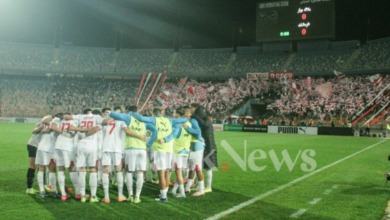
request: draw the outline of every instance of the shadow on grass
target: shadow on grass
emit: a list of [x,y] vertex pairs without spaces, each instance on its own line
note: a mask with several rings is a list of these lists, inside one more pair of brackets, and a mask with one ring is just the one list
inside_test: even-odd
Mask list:
[[353,195],[381,195],[390,193],[390,184],[382,184],[384,185],[377,184],[361,185],[358,184],[354,185],[348,185],[348,187],[346,188],[341,188],[341,193]]
[[[166,203],[156,202],[155,199],[159,193],[158,185],[150,183],[145,183],[141,195],[141,204],[135,204],[127,202],[120,203],[115,200],[117,196],[117,189],[110,185],[110,196],[111,204],[97,203],[83,203],[73,198],[63,202],[59,199],[49,197],[40,199],[39,195],[33,196],[34,201],[42,207],[46,212],[51,212],[52,218],[59,219],[176,219],[203,219],[216,213],[222,211],[247,200],[251,198],[234,193],[216,189],[202,197],[193,197],[187,193],[187,198],[173,198],[170,194],[168,197],[170,202]],[[101,199],[104,195],[101,187],[99,186],[97,194]],[[126,185],[123,192],[127,194]]]

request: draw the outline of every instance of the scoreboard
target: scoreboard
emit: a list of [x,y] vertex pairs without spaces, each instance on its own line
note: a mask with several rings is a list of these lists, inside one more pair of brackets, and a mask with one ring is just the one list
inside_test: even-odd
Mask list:
[[261,2],[257,3],[256,18],[256,42],[293,40],[314,39],[319,39],[334,38],[335,32],[335,0],[281,0],[275,1]]

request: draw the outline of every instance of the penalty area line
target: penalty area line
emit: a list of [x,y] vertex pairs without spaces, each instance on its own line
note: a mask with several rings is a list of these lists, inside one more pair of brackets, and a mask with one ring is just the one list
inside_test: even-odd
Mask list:
[[205,219],[207,220],[216,220],[239,210],[254,203],[263,199],[271,195],[287,188],[293,185],[314,175],[321,172],[342,162],[351,158],[372,148],[386,141],[386,139],[379,142],[369,146],[352,154],[332,163],[312,172],[298,178],[276,188],[268,191],[253,198],[245,202],[241,203],[226,210],[209,217]]

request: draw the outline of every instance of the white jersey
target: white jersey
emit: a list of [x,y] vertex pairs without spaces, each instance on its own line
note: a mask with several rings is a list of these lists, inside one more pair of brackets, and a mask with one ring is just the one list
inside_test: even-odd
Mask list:
[[[103,137],[103,130],[100,130],[101,131],[99,131],[96,133],[97,137],[97,141],[98,155],[98,159],[101,159],[102,157],[102,153]],[[104,129],[105,126],[103,126],[103,129]]]
[[[51,133],[50,131],[51,139],[51,143],[52,149],[54,152],[54,148],[56,140],[58,136],[58,133],[52,131]],[[60,118],[56,117],[50,122],[50,127],[54,124],[58,125],[56,126],[58,127],[60,126],[61,120]]]
[[[53,153],[54,149],[54,145],[56,137],[56,135],[52,133],[54,133],[55,132],[51,132],[49,133],[42,133],[41,135],[41,139],[37,147],[38,147],[37,151],[38,150],[45,152]],[[53,123],[58,123],[58,121],[54,119],[48,124],[44,124],[44,129],[46,129],[50,128]]]
[[127,127],[125,123],[122,121],[114,120],[114,121],[106,125],[106,128],[104,132],[103,145],[103,152],[110,152],[123,153],[124,151],[124,143],[125,133],[122,129],[123,127]]
[[38,133],[33,133],[29,140],[28,139],[28,143],[27,144],[31,146],[37,147],[41,139],[42,135],[39,131]]
[[62,133],[63,134],[58,135],[55,145],[55,149],[63,150],[68,151],[72,151],[74,146],[74,132],[70,131],[70,127],[72,126],[74,127],[78,127],[78,121],[74,120],[62,120],[60,124],[59,129],[61,129]]
[[[86,128],[90,127],[101,126],[102,118],[102,117],[98,115],[89,114],[87,115],[73,115],[73,119],[78,121],[79,123],[79,127],[82,128]],[[97,150],[98,146],[98,132],[94,134],[89,136],[81,135],[82,139],[79,141],[78,146],[81,147],[90,148],[92,147]]]

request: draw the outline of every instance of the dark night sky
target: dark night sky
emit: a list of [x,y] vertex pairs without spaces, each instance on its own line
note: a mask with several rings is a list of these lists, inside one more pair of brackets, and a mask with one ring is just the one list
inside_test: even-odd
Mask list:
[[[231,47],[233,40],[238,41],[240,46],[247,46],[255,42],[255,30],[256,24],[255,17],[257,0],[0,0],[0,40],[5,41],[27,42],[48,44],[52,44],[56,36],[64,42],[71,42],[76,46],[115,47],[115,41],[122,42],[123,48],[172,48],[176,45],[188,44],[196,48]],[[363,41],[367,39],[375,39],[390,36],[390,20],[387,15],[390,10],[390,0],[336,0],[336,41],[356,39]],[[238,34],[238,29],[242,29],[242,33]]]

